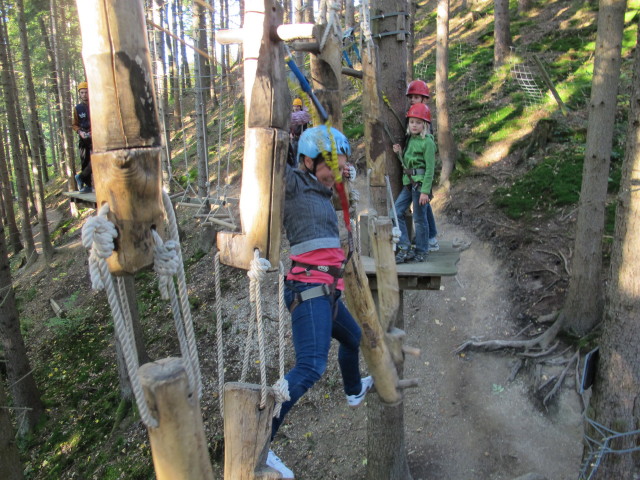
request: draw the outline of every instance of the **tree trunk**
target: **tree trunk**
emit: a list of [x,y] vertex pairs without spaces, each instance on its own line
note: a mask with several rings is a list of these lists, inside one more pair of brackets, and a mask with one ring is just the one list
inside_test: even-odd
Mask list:
[[65,154],[65,173],[67,177],[67,188],[71,191],[76,190],[75,173],[75,165],[74,144],[70,120],[71,116],[72,108],[68,93],[70,90],[69,80],[66,68],[65,53],[66,48],[62,45],[64,34],[64,22],[59,22],[57,6],[56,0],[50,0],[51,11],[52,41],[52,49],[54,56],[59,100],[60,102],[59,107],[61,111],[62,130],[64,138]]
[[24,247],[20,240],[20,236],[16,221],[14,209],[13,195],[6,153],[5,131],[0,132],[0,183],[2,191],[2,196],[9,234],[8,240],[11,247],[12,253],[16,254],[21,251]]
[[[211,8],[209,11],[210,37],[209,45],[210,63],[211,79],[210,86],[211,92],[210,92],[214,107],[218,107],[218,100],[215,89],[215,80],[218,75],[218,67],[216,59],[216,32],[215,15],[214,0],[211,0]],[[240,11],[243,16],[243,5],[240,5]]]
[[603,306],[602,277],[602,237],[604,229],[605,209],[616,107],[621,61],[621,46],[626,0],[601,0],[600,5],[594,65],[582,183],[576,228],[575,249],[572,265],[572,271],[563,313],[566,320],[565,328],[583,336],[602,318]]
[[346,29],[352,28],[356,25],[355,18],[355,9],[353,0],[344,0],[345,8],[345,23]]
[[[33,261],[37,256],[33,235],[31,228],[28,195],[28,188],[25,181],[27,177],[25,171],[26,161],[22,156],[22,152],[20,146],[18,127],[16,122],[10,121],[8,124],[11,151],[15,173],[16,186],[18,197],[18,203],[22,216],[22,234],[26,249],[26,257],[29,262]],[[0,61],[2,68],[0,71],[0,75],[7,114],[9,118],[16,118],[17,106],[17,100],[14,96],[14,91],[11,87],[12,82],[10,77],[12,66],[9,62],[7,49],[8,43],[5,34],[4,22],[0,19]]]
[[407,29],[409,33],[406,40],[407,44],[407,71],[409,76],[406,83],[414,79],[414,60],[415,38],[415,20],[417,5],[417,0],[408,0],[407,5],[409,16],[407,19]]
[[0,304],[0,336],[7,361],[7,377],[12,395],[14,406],[17,410],[18,424],[18,431],[20,436],[33,431],[44,411],[39,392],[34,379],[20,328],[20,323],[16,305],[5,241],[4,225],[0,225],[0,290],[4,299]]
[[[156,78],[155,85],[159,116],[161,123],[161,133],[163,146],[161,163],[163,171],[163,182],[164,188],[170,191],[172,185],[170,181],[171,177],[170,152],[170,145],[168,129],[168,94],[165,55],[165,34],[160,30],[154,29],[153,55],[154,71]],[[152,7],[153,21],[156,25],[164,26],[163,4],[158,0],[154,0]]]
[[24,7],[23,0],[16,0],[16,4],[18,16],[18,22],[22,52],[23,72],[25,80],[30,114],[30,128],[32,152],[34,156],[32,157],[33,179],[35,187],[35,193],[37,204],[38,218],[40,229],[40,238],[42,249],[42,253],[47,261],[52,259],[54,251],[50,236],[46,208],[42,168],[42,164],[46,167],[46,162],[43,158],[44,151],[40,150],[41,140],[39,137],[40,130],[39,126],[35,92],[31,70],[30,54],[26,30],[26,24],[24,16]]
[[442,163],[442,169],[439,184],[448,190],[450,176],[454,168],[458,152],[453,135],[449,109],[450,101],[448,82],[449,46],[449,18],[450,4],[449,0],[438,0],[437,20],[436,63],[436,89],[437,131],[438,153]]
[[[54,123],[50,118],[50,132],[52,147],[52,152],[58,150],[59,154],[54,163],[56,167],[56,172],[65,170],[63,166],[68,162],[67,155],[68,148],[63,130],[61,110],[62,101],[60,97],[60,92],[56,67],[56,61],[54,52],[45,23],[44,16],[40,15],[38,19],[42,36],[49,61],[49,77],[52,81],[51,91],[52,97],[55,101],[55,117],[57,128],[54,128]],[[47,106],[51,109],[51,101]],[[62,148],[56,148],[62,144]]]
[[[303,0],[293,0],[294,10],[294,23],[305,23],[305,15],[304,17],[305,8]],[[296,64],[302,68],[304,65],[305,53],[296,51],[295,54],[295,58]]]
[[14,433],[8,409],[3,407],[8,404],[6,397],[4,381],[0,378],[0,471],[4,472],[2,477],[6,480],[20,480],[24,479],[22,466],[20,462],[19,453],[14,438]]
[[183,91],[186,89],[191,89],[192,85],[189,65],[186,50],[185,39],[184,20],[183,15],[182,0],[177,0],[178,21],[179,31],[179,36],[182,41],[180,43],[180,47],[182,66],[182,87]]
[[303,12],[305,21],[307,23],[315,23],[314,11],[314,7],[313,0],[303,0],[304,2]]
[[512,42],[510,31],[509,0],[494,0],[494,68],[498,68],[503,65],[510,53],[510,49]]
[[[208,161],[207,152],[208,154],[207,133],[206,98],[205,93],[208,89],[204,81],[204,76],[206,76],[206,64],[203,57],[199,54],[195,52],[194,61],[194,73],[196,88],[195,102],[196,118],[196,132],[198,167],[198,177],[197,181],[198,189],[198,196],[201,198],[207,198],[209,194]],[[204,10],[201,5],[195,3],[193,20],[194,28],[197,33],[198,44],[200,49],[200,38],[203,34],[204,25],[206,24]]]
[[[622,177],[616,212],[615,231],[611,262],[611,278],[608,288],[600,351],[600,363],[594,385],[589,414],[594,421],[616,432],[623,433],[637,430],[640,416],[640,325],[637,318],[640,313],[640,285],[637,274],[640,267],[640,190],[636,187],[640,181],[640,32],[639,28],[635,57],[627,136],[626,150],[622,168]],[[594,479],[609,479],[630,480],[640,478],[640,452],[604,455]],[[630,435],[617,440],[609,446],[613,449],[632,449],[637,446],[637,435]],[[585,427],[588,434],[599,440],[591,425],[587,423]],[[589,450],[585,447],[585,460],[593,460],[588,457]]]
[[[169,59],[170,77],[171,92],[173,103],[173,112],[174,120],[170,126],[170,130],[178,127],[178,119],[180,119],[182,115],[182,106],[181,87],[179,79],[180,77],[180,48],[177,39],[170,37],[168,39],[171,43],[170,54]],[[178,32],[178,24],[176,2],[171,2],[171,23],[173,32]]]

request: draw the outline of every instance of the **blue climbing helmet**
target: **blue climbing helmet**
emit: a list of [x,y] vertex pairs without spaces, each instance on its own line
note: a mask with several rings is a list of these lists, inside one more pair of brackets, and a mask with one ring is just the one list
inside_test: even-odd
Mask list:
[[338,130],[332,127],[330,128],[325,125],[306,129],[300,137],[298,143],[298,147],[296,160],[299,163],[303,154],[317,161],[321,153],[330,155],[332,148],[332,144],[331,137],[333,137],[338,154],[350,155],[351,151],[349,142],[345,135]]

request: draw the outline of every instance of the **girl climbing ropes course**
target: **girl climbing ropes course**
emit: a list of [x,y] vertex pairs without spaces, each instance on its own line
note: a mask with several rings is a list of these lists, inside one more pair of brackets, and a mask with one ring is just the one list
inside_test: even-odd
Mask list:
[[[353,171],[346,162],[351,149],[347,138],[337,129],[324,125],[308,129],[301,135],[298,148],[298,170],[286,165],[285,181],[286,189],[284,215],[284,225],[290,245],[292,266],[286,277],[285,300],[291,314],[293,341],[296,357],[295,367],[285,375],[289,388],[290,400],[283,403],[280,416],[272,421],[272,441],[288,411],[322,375],[326,369],[331,337],[339,341],[338,360],[348,405],[358,407],[373,384],[372,376],[361,378],[359,366],[359,349],[361,330],[340,298],[344,285],[342,274],[347,258],[340,246],[338,218],[331,201],[333,188],[338,178],[330,165],[336,161],[343,177],[350,177]],[[281,472],[284,478],[292,478],[292,472],[270,451],[267,464]]]

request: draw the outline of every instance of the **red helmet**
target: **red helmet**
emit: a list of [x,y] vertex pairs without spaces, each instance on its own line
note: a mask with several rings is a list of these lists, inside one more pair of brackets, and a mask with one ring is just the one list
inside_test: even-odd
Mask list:
[[411,106],[408,111],[406,115],[407,118],[413,117],[414,118],[418,118],[431,123],[431,113],[429,108],[427,105],[420,103]]
[[407,88],[406,96],[413,95],[418,95],[426,97],[427,99],[430,98],[430,91],[425,81],[419,80],[415,80],[410,82]]

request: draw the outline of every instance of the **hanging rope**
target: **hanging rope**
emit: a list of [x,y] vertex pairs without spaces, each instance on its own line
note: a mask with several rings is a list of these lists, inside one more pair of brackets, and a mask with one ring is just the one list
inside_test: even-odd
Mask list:
[[113,315],[116,338],[121,344],[129,377],[134,395],[142,420],[147,427],[155,428],[159,425],[157,421],[152,415],[145,400],[138,372],[138,358],[136,349],[130,334],[133,328],[125,323],[131,318],[123,313],[125,303],[117,291],[105,260],[113,253],[114,245],[114,240],[117,236],[117,231],[114,225],[106,218],[110,208],[106,202],[100,209],[97,216],[89,218],[82,228],[82,242],[84,247],[90,251],[89,260],[89,269],[93,289],[100,290],[106,288],[108,301]]
[[[138,374],[138,356],[135,345],[131,313],[125,289],[124,278],[118,277],[115,283],[105,260],[112,255],[117,231],[114,224],[107,219],[109,206],[106,202],[100,209],[98,215],[87,220],[82,230],[82,245],[89,250],[89,270],[93,289],[100,290],[106,288],[108,300],[113,316],[116,335],[122,347],[128,374],[142,420],[148,427],[157,428],[158,421],[152,416],[145,399]],[[202,392],[200,371],[192,319],[188,300],[185,276],[175,216],[168,193],[163,192],[163,202],[168,219],[170,240],[165,243],[156,231],[152,231],[155,245],[154,252],[154,270],[159,274],[159,288],[163,300],[169,298],[190,388],[200,399]],[[175,287],[173,276],[177,277],[178,293]]]
[[[160,270],[168,265],[159,280],[159,287],[163,295],[163,285],[167,286],[166,292],[169,296],[179,338],[182,330],[185,335],[184,347],[181,342],[181,352],[186,365],[187,372],[191,370],[193,377],[190,387],[197,393],[199,399],[202,393],[202,387],[198,354],[188,296],[186,279],[184,271],[184,264],[180,247],[177,223],[172,203],[167,193],[163,191],[163,203],[167,216],[170,240],[165,245],[170,245],[163,250],[159,244],[160,238],[154,230],[154,237],[159,253],[176,256],[165,265],[164,259],[154,259],[154,269],[156,263],[161,263]],[[177,277],[178,294],[176,297],[173,276]],[[172,271],[175,266],[175,272]]]
[[363,38],[366,44],[368,58],[371,62],[371,49],[373,45],[373,40],[370,25],[370,17],[369,0],[362,0],[360,7],[361,29],[362,34],[361,37],[361,41]]
[[216,328],[217,342],[216,346],[217,350],[218,389],[220,412],[224,412],[224,362],[223,339],[222,305],[221,298],[220,271],[220,252],[217,252],[214,258],[214,269],[215,301]]
[[273,416],[277,418],[280,416],[281,407],[284,402],[290,400],[288,386],[288,382],[285,378],[284,367],[285,326],[286,306],[284,294],[285,286],[284,284],[285,276],[284,264],[280,261],[279,266],[278,299],[279,310],[278,325],[278,342],[279,364],[279,379],[272,387],[274,392],[275,400],[275,404]]
[[250,280],[250,300],[253,306],[252,310],[255,314],[255,322],[257,331],[259,355],[259,365],[261,385],[261,394],[260,409],[265,409],[268,391],[266,372],[266,361],[263,322],[261,291],[261,285],[267,271],[271,266],[268,260],[260,257],[257,248],[254,252],[254,258],[250,264],[250,268],[247,274]]

